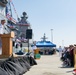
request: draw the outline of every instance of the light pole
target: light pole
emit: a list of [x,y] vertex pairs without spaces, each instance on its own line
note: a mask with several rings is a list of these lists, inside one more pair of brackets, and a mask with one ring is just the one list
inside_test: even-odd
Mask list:
[[64,48],[64,40],[62,40],[62,48]]
[[51,42],[53,42],[53,29],[51,29]]

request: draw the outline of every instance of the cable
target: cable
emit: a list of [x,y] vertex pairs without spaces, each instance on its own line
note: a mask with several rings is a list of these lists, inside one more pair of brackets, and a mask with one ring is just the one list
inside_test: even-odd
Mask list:
[[10,1],[12,5],[14,10],[18,20],[18,17],[19,19],[17,12],[13,3],[12,0],[10,0]]

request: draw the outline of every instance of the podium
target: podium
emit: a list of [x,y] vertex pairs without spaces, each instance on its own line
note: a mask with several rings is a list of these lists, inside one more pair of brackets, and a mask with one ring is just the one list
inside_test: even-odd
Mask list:
[[40,49],[38,48],[34,50],[34,54],[39,54]]
[[12,39],[14,36],[14,32],[12,32],[8,34],[2,34],[0,35],[2,42],[2,55],[1,53],[0,58],[7,58],[11,56],[13,52],[13,45],[12,47],[13,43],[12,45]]

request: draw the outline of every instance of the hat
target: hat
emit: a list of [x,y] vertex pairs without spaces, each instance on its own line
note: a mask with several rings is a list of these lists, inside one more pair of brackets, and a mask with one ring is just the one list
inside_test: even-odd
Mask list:
[[7,20],[3,19],[0,21],[6,23],[6,21]]
[[5,19],[1,19],[1,21],[5,21]]

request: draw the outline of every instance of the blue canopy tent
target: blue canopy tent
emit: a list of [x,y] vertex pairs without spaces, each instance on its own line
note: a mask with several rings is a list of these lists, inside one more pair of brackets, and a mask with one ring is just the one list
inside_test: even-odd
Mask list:
[[47,54],[51,55],[49,54],[54,54],[55,52],[54,48],[52,47],[56,47],[56,45],[49,41],[46,41],[47,38],[46,37],[44,32],[44,36],[40,39],[44,39],[42,41],[38,41],[33,45],[32,46],[40,47],[40,54],[44,55],[45,54],[49,55]]
[[[45,55],[47,54],[48,56],[48,54],[51,55],[55,53],[55,51],[53,47],[56,47],[56,45],[49,41],[40,41],[36,42],[35,46],[40,48],[40,54],[42,55],[46,54]],[[34,46],[33,44],[32,47]],[[49,53],[47,53],[47,52],[48,52]]]
[[56,47],[56,45],[49,41],[38,41],[36,44],[37,47]]

